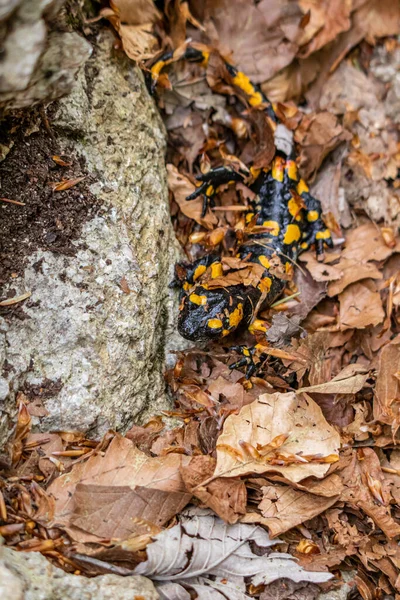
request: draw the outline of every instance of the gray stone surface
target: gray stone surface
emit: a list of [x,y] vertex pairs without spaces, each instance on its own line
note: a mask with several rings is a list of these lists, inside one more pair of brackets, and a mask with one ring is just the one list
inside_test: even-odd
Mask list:
[[141,576],[123,577],[115,575],[104,575],[89,579],[81,576],[69,574],[54,566],[43,556],[38,553],[19,553],[9,549],[0,547],[0,600],[140,600],[157,600],[159,596],[150,580]]
[[[163,125],[156,108],[145,87],[141,72],[121,56],[113,57],[111,32],[104,31],[99,38],[95,54],[80,73],[73,92],[60,103],[50,122],[66,152],[85,156],[88,171],[96,181],[90,188],[102,204],[104,213],[84,223],[75,256],[66,256],[39,249],[30,256],[23,277],[10,282],[9,286],[19,294],[31,291],[30,302],[22,308],[29,319],[0,321],[0,368],[7,361],[6,375],[1,390],[11,387],[0,417],[0,442],[9,436],[11,424],[15,421],[15,395],[25,383],[41,385],[45,380],[62,383],[61,390],[45,400],[49,416],[35,420],[38,430],[75,429],[99,436],[110,428],[124,430],[135,420],[145,419],[167,407],[163,378],[166,339],[173,339],[174,326],[172,317],[178,307],[167,287],[178,255],[177,244],[170,221],[164,161],[165,139]],[[120,286],[124,277],[131,291],[125,294]],[[39,273],[33,265],[43,260]]]
[[2,0],[0,4],[0,41],[2,49],[2,58],[0,62],[0,108],[4,111],[32,106],[40,102],[48,102],[62,96],[71,90],[77,70],[87,59],[91,52],[91,45],[76,33],[56,31],[48,33],[47,19],[58,11],[65,0]]

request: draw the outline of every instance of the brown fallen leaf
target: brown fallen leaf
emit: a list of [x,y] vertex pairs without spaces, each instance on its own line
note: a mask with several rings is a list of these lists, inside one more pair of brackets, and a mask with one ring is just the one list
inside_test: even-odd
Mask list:
[[286,3],[274,2],[272,6],[270,0],[262,0],[256,5],[246,0],[212,0],[196,8],[196,15],[204,25],[211,43],[228,56],[233,54],[233,62],[255,82],[259,83],[267,80],[282,69],[292,61],[297,51],[298,47],[296,40],[303,14],[295,3],[289,8]]
[[[108,519],[103,521],[100,537],[113,537],[116,531],[131,531],[132,520],[145,518],[149,522],[160,524],[160,506],[164,505],[169,508],[163,515],[167,520],[180,511],[190,500],[191,494],[187,492],[179,473],[180,467],[189,461],[189,457],[172,453],[162,457],[152,458],[137,449],[130,440],[117,435],[113,439],[104,455],[99,454],[91,456],[86,462],[76,464],[68,474],[58,478],[50,485],[48,492],[52,494],[56,501],[54,523],[67,529],[72,538],[82,542],[93,539],[94,523],[98,523],[96,513],[96,489],[101,485],[101,498],[97,507],[105,516],[114,510],[112,503],[109,499],[114,497],[116,502],[124,502],[120,488],[131,488],[131,508],[123,513],[120,520]],[[90,501],[91,512],[81,514],[79,496],[74,495],[78,484],[82,484],[79,494],[84,494],[87,501],[93,491],[94,496]],[[79,529],[74,525],[75,519],[79,519]],[[145,496],[145,501],[141,500],[142,491]],[[151,510],[146,508],[149,503]]]
[[[385,534],[389,538],[400,536],[400,525],[393,519],[389,505],[390,495],[390,485],[382,472],[378,457],[372,448],[364,448],[357,451],[352,450],[348,452],[343,461],[344,467],[338,471],[345,487],[339,499],[357,508],[361,508]],[[371,493],[371,483],[380,482],[380,492],[383,502],[377,502],[375,490]]]
[[86,178],[86,176],[82,176],[74,179],[63,180],[59,182],[53,182],[49,184],[52,187],[53,191],[64,191],[69,189],[73,187],[82,181]]
[[339,321],[341,331],[352,328],[361,329],[371,325],[377,325],[382,322],[385,316],[380,295],[373,280],[367,279],[363,281],[351,284],[339,295],[340,308]]
[[216,464],[216,460],[209,456],[197,456],[192,458],[189,464],[181,468],[181,474],[186,486],[188,490],[206,506],[210,508],[221,518],[226,522],[233,524],[237,522],[246,512],[246,505],[247,495],[245,483],[241,480],[230,478],[218,478],[204,485],[202,484],[212,477]]
[[46,478],[48,480],[56,473],[58,473],[56,466],[50,459],[53,457],[53,452],[58,451],[63,451],[65,448],[63,441],[57,433],[30,433],[25,440],[25,448],[29,447],[40,448],[38,463],[38,467],[41,472]]
[[330,265],[323,262],[318,262],[315,256],[315,252],[310,252],[302,253],[299,258],[301,261],[306,263],[308,271],[309,271],[315,281],[320,282],[324,282],[338,280],[340,281],[343,276],[342,270],[337,266]]
[[305,115],[295,133],[295,141],[300,144],[301,150],[299,160],[303,177],[307,180],[311,180],[313,176],[327,155],[342,142],[351,139],[351,134],[344,129],[336,116],[326,111]]
[[399,403],[400,397],[400,337],[399,335],[381,350],[379,358],[373,408],[374,416],[375,420],[391,425],[394,436],[400,425]]
[[337,502],[338,495],[331,497],[318,496],[282,485],[276,484],[272,485],[263,486],[261,490],[263,497],[258,506],[260,513],[258,520],[255,513],[250,513],[250,516],[246,515],[240,521],[246,523],[257,522],[267,527],[272,537],[275,537],[320,514]]
[[[224,423],[223,432],[217,440],[217,464],[214,477],[230,477],[253,473],[264,473],[270,471],[282,473],[289,481],[296,482],[310,476],[323,477],[329,469],[329,464],[316,464],[311,457],[320,457],[321,463],[325,459],[335,461],[340,443],[339,434],[326,422],[318,405],[311,399],[291,393],[277,393],[269,395],[265,393],[252,403],[242,408],[238,415],[230,415]],[[295,457],[301,457],[298,463],[291,464],[291,460],[295,461]],[[255,449],[251,456],[251,448]],[[279,447],[278,439],[282,440]]]
[[369,278],[370,279],[382,279],[383,276],[375,264],[368,262],[362,262],[342,257],[336,265],[335,264],[336,269],[340,270],[342,275],[340,279],[329,283],[327,293],[328,296],[332,297],[339,294],[349,285],[358,281]]
[[173,192],[174,198],[183,214],[199,223],[208,229],[212,229],[213,225],[217,225],[218,219],[209,208],[204,218],[201,217],[203,202],[202,196],[192,201],[186,201],[187,196],[194,192],[195,187],[188,178],[181,174],[175,166],[171,164],[167,164],[167,180],[169,189]]
[[352,259],[359,262],[376,261],[380,261],[385,260],[395,252],[400,252],[400,239],[398,239],[395,247],[389,247],[386,243],[378,226],[372,222],[368,222],[352,230],[347,233],[345,247],[342,251],[342,257],[348,259]]
[[302,58],[307,57],[335,39],[339,34],[350,29],[351,23],[350,17],[352,9],[352,2],[344,2],[341,0],[324,0],[317,2],[310,0],[299,0],[299,5],[304,13],[310,15],[309,21],[305,27],[300,42],[302,47],[298,55]]

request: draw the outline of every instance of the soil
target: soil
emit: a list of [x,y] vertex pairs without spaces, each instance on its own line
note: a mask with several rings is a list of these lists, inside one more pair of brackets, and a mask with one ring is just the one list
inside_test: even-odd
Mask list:
[[[49,125],[36,113],[14,132],[12,136],[13,146],[4,161],[0,163],[0,293],[2,285],[21,275],[27,258],[38,249],[69,255],[75,254],[80,246],[72,243],[79,238],[83,224],[94,217],[100,211],[100,202],[90,191],[89,187],[96,179],[87,172],[84,158],[76,156],[72,153],[62,154],[55,134],[49,129]],[[84,180],[65,191],[54,191],[52,184],[66,180],[74,179],[85,176]],[[6,132],[13,131],[13,124],[11,120],[1,128],[0,143],[8,145],[10,139]],[[69,166],[59,166],[51,156],[60,156]],[[9,199],[24,203],[23,206],[5,202],[3,198]],[[41,269],[40,260],[37,265],[37,269]]]

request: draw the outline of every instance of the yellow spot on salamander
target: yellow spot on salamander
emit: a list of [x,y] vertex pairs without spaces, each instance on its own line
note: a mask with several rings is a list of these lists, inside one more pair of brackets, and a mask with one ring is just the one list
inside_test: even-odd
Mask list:
[[248,77],[244,73],[239,71],[233,79],[232,81],[234,85],[235,85],[245,93],[251,106],[256,106],[263,103],[263,99],[261,93],[255,90],[254,86]]
[[301,220],[301,217],[300,212],[302,208],[300,204],[295,198],[291,198],[288,203],[288,208],[290,215],[294,217],[297,220]]
[[192,303],[203,306],[207,304],[207,297],[204,295],[198,295],[194,293],[192,293],[189,297],[189,299]]
[[309,247],[307,242],[303,242],[302,244],[301,242],[301,247],[304,251],[305,250]]
[[308,192],[309,190],[309,189],[307,185],[303,179],[300,179],[300,180],[297,186],[297,191],[299,195],[300,195],[305,192]]
[[209,57],[210,53],[207,51],[203,51],[202,54],[203,58],[200,64],[203,67],[207,67],[208,65]]
[[273,236],[278,236],[280,231],[280,227],[278,223],[275,221],[264,221],[263,223],[263,227],[265,227],[269,229],[270,230],[269,233]]
[[212,279],[214,279],[222,276],[223,274],[222,264],[218,262],[211,264],[211,275]]
[[270,267],[270,263],[268,259],[265,255],[262,255],[258,257],[258,259],[261,265],[268,269]]
[[229,316],[229,323],[230,327],[237,327],[243,317],[243,306],[240,302],[237,307]]
[[263,277],[257,287],[259,288],[262,293],[267,293],[270,291],[272,283],[272,279],[269,277]]
[[290,275],[293,275],[293,267],[292,263],[288,262],[285,262],[285,272]]
[[208,319],[207,326],[211,329],[218,329],[223,327],[222,321],[219,319],[210,319],[209,321]]
[[247,223],[248,223],[253,219],[254,215],[254,213],[252,212],[250,213],[248,213],[245,218],[246,222]]
[[282,182],[284,177],[284,162],[282,158],[280,157],[276,157],[272,165],[272,177],[277,181]]
[[295,162],[296,161],[289,160],[287,163],[287,173],[290,179],[295,180],[297,180],[297,166]]
[[222,336],[224,337],[230,334],[230,331],[225,329],[222,331]]
[[256,168],[252,166],[251,168],[250,166],[250,171],[251,175],[255,178],[257,178],[261,171],[261,168]]
[[211,196],[214,192],[214,188],[211,184],[206,190],[206,194],[207,196]]
[[267,331],[266,322],[259,319],[255,319],[248,329],[249,329],[250,333],[254,333],[256,331],[265,332]]
[[251,355],[249,349],[247,348],[243,348],[242,352],[244,356],[249,357]]
[[294,224],[289,224],[287,227],[284,237],[283,241],[285,245],[290,245],[299,240],[301,236],[301,232],[299,226]]
[[183,285],[183,289],[186,291],[187,291],[192,287],[190,283],[189,282],[185,282]]
[[315,222],[317,219],[318,221],[319,216],[318,212],[314,210],[310,210],[307,214],[307,220],[310,222]]
[[331,230],[327,229],[326,230],[318,232],[316,235],[316,239],[318,240],[320,239],[325,240],[330,239],[331,235],[330,231]]
[[204,265],[199,265],[195,270],[193,276],[193,280],[196,281],[202,275],[203,275],[206,270],[206,266]]

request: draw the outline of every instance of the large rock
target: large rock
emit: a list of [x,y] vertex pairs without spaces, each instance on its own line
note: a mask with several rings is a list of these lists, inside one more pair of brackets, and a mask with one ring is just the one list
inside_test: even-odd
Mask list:
[[[73,92],[59,103],[50,116],[50,124],[57,137],[55,145],[45,130],[31,124],[13,141],[14,145],[0,167],[5,173],[2,195],[26,201],[26,208],[8,204],[1,207],[11,224],[3,242],[9,244],[7,257],[0,256],[9,273],[2,298],[31,292],[30,299],[0,311],[0,365],[4,374],[0,382],[1,413],[0,439],[5,440],[15,419],[15,395],[22,389],[29,400],[40,396],[49,414],[34,419],[40,430],[75,429],[99,436],[109,428],[123,430],[135,420],[145,419],[167,407],[163,376],[166,339],[174,329],[171,318],[171,296],[168,287],[178,250],[170,220],[164,162],[165,138],[162,122],[145,86],[141,72],[120,54],[113,56],[113,35],[106,30],[100,34],[94,55],[80,72]],[[87,180],[67,191],[53,192],[41,177],[53,154],[63,152],[88,175]],[[49,179],[58,181],[65,171],[61,166]],[[22,222],[30,207],[34,206],[34,212]]]
[[69,574],[54,566],[43,556],[38,553],[18,553],[12,550],[0,547],[0,600],[83,600],[144,600],[157,600],[159,596],[150,580],[140,576],[121,577],[116,575],[104,575],[89,579],[81,576]]
[[71,90],[78,69],[91,54],[91,45],[75,32],[55,31],[48,32],[48,21],[52,20],[65,0],[1,0],[0,5],[0,41],[2,49],[2,55],[0,63],[0,109],[7,111],[13,109],[29,107],[40,102],[48,102],[62,96]]

